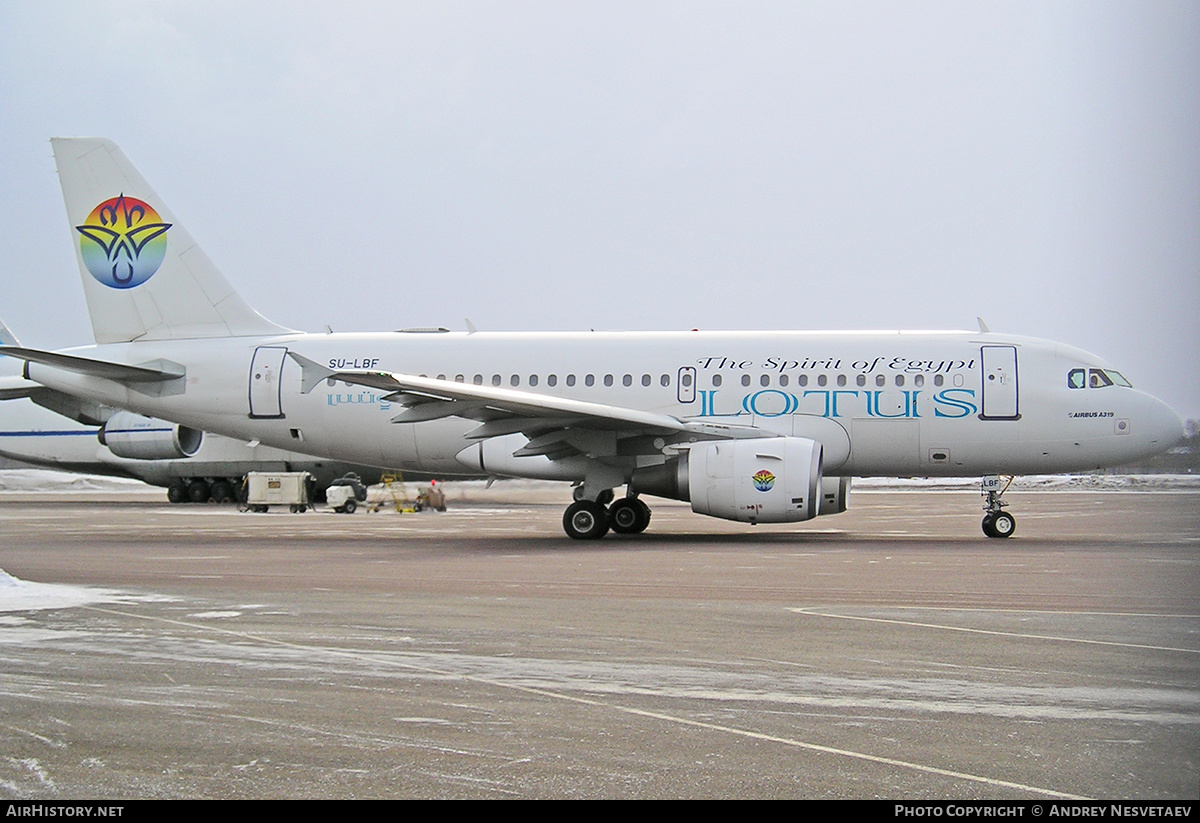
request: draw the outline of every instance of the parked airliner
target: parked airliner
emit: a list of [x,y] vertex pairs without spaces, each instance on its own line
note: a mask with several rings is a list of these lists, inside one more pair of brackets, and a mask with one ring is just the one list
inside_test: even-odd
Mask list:
[[[643,495],[685,500],[698,513],[749,523],[794,522],[844,510],[851,476],[963,476],[1067,472],[1120,464],[1165,450],[1182,436],[1182,422],[1166,404],[1134,388],[1121,373],[1095,355],[1058,343],[979,330],[942,332],[826,332],[492,333],[420,329],[386,333],[301,333],[269,322],[245,303],[114,143],[103,139],[57,139],[52,142],[96,345],[55,352],[11,346],[0,351],[26,361],[24,377],[59,393],[204,430],[353,463],[405,468],[439,476],[464,474],[565,480],[577,484],[562,525],[573,539],[643,531],[651,518]],[[982,530],[992,538],[1012,535],[1016,522],[995,489],[988,491]]]
[[379,482],[381,470],[348,464],[202,432],[117,409],[99,425],[78,422],[36,405],[32,400],[14,399],[0,406],[0,456],[37,466],[63,471],[131,478],[167,489],[167,499],[173,503],[229,502],[235,499],[247,472],[309,472],[321,493],[330,483],[352,472],[368,485]]

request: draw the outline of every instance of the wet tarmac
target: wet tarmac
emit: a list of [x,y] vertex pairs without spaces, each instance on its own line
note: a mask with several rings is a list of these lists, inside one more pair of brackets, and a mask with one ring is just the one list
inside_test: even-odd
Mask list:
[[0,568],[21,581],[42,583],[56,608],[2,610],[7,591],[0,587],[0,797],[12,799],[107,798],[692,798],[1197,798],[1200,790],[1200,492],[1034,492],[1011,496],[1018,534],[1006,542],[982,537],[975,492],[855,492],[848,513],[792,526],[745,526],[693,515],[686,506],[657,502],[647,534],[580,544],[561,535],[562,504],[543,502],[453,502],[447,513],[239,513],[227,507],[0,494]]

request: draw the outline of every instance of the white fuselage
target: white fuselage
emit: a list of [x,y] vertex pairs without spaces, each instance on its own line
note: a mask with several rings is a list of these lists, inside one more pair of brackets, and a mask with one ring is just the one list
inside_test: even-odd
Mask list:
[[[62,392],[233,437],[348,462],[446,475],[474,474],[583,479],[583,462],[511,455],[528,440],[520,433],[481,441],[466,436],[479,422],[454,416],[414,423],[392,423],[405,402],[380,391],[329,379],[303,393],[300,366],[285,354],[292,351],[335,371],[387,371],[580,400],[696,420],[756,427],[767,433],[807,437],[822,443],[826,475],[952,476],[1064,472],[1120,464],[1168,448],[1182,433],[1178,416],[1154,397],[1124,385],[1087,386],[1087,372],[1112,368],[1087,352],[1043,340],[980,332],[392,333],[306,334],[110,344],[69,350],[76,356],[134,365],[165,361],[186,367],[183,391],[160,394],[31,362],[28,377]],[[1071,388],[1068,375],[1083,369],[1085,386]]]

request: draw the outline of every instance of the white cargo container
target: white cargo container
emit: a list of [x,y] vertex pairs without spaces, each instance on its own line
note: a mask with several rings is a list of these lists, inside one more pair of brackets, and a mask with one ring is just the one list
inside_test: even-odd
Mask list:
[[304,512],[311,505],[309,496],[310,476],[309,472],[287,472],[283,473],[251,472],[247,474],[247,505],[250,511],[266,512],[271,505],[289,505],[291,512]]

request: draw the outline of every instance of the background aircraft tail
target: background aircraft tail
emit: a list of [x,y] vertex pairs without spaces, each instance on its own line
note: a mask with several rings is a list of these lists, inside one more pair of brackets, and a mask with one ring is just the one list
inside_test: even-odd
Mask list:
[[19,346],[19,343],[11,332],[1,319],[0,322],[0,345],[7,346]]
[[112,140],[97,138],[60,138],[51,140],[68,216],[69,224],[96,343],[277,334],[288,330],[263,318],[243,301]]

